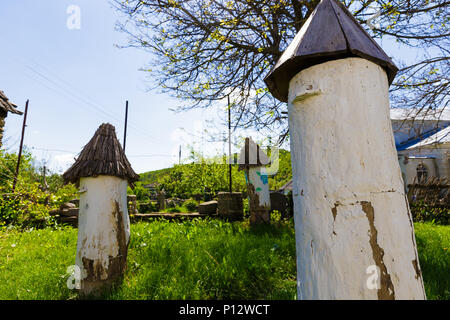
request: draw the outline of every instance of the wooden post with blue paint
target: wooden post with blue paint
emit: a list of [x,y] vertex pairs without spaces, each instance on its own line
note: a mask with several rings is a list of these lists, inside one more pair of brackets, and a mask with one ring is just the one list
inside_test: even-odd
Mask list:
[[239,170],[244,170],[246,181],[249,201],[250,219],[250,223],[253,224],[270,223],[270,210],[271,206],[270,199],[270,195],[267,172],[265,167],[270,161],[267,156],[251,138],[245,138],[245,147],[241,150],[239,158]]

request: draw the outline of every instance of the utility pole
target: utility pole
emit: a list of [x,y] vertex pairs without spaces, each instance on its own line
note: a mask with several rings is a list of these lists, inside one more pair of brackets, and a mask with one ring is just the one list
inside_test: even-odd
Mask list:
[[228,120],[229,138],[229,189],[230,195],[232,192],[232,165],[231,158],[232,160],[231,147],[231,111],[230,98],[228,94]]
[[45,164],[43,167],[43,190],[47,190],[48,189],[48,185],[46,179],[46,171],[47,169]]
[[29,100],[27,100],[26,103],[25,111],[22,129],[21,140],[19,150],[18,160],[17,162],[16,171],[14,177],[13,185],[12,190],[12,194],[13,192],[14,194],[16,185],[19,172],[20,165],[22,152],[23,146],[24,136],[26,124],[28,110]]
[[181,164],[181,144],[179,147],[179,164]]
[[128,99],[126,102],[125,123],[124,128],[124,132],[123,149],[125,153],[126,144],[127,130],[128,113]]

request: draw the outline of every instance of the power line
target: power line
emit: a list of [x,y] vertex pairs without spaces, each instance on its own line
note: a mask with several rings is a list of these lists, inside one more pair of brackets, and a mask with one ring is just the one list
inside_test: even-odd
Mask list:
[[42,148],[32,147],[29,149],[34,150],[44,151],[51,152],[62,152],[76,154],[80,152],[69,151],[67,150],[55,149],[50,149]]
[[29,66],[26,67],[36,74],[59,88],[64,92],[68,94],[78,100],[84,103],[89,105],[99,112],[102,113],[108,117],[112,118],[117,121],[121,121],[120,119],[109,113],[100,108],[88,101],[83,98],[80,98],[78,95],[74,94],[59,84],[48,77],[37,71],[33,68]]
[[[53,88],[50,87],[41,81],[22,71],[25,75],[51,91],[70,99],[71,100],[76,102],[74,99],[78,100],[90,106],[100,113],[109,118],[111,118],[121,124],[122,120],[121,121],[122,116],[118,116],[112,113],[105,111],[106,109],[86,94],[76,90],[75,86],[65,80],[47,67],[30,58],[22,61],[16,56],[6,57],[20,66],[24,66],[32,72],[58,88],[62,92],[59,92]],[[130,120],[129,127],[135,132],[152,139],[154,138],[145,131],[138,128],[133,121]],[[94,110],[86,108],[86,106],[78,104],[80,106],[84,108],[87,112],[91,112]],[[27,64],[31,63],[36,67],[34,68]],[[65,88],[60,84],[62,83],[68,88]],[[42,69],[40,71],[36,70],[36,68]],[[82,97],[89,97],[87,99]],[[50,78],[56,78],[56,80]]]
[[[105,111],[106,108],[95,101],[88,95],[78,90],[76,90],[74,86],[68,82],[64,80],[55,73],[48,68],[38,63],[34,62],[34,64],[42,69],[47,70],[47,76],[29,66],[27,66],[31,71],[35,73],[67,92],[72,96],[78,99],[91,106],[103,114],[112,118],[120,123],[121,123],[121,116],[118,116],[109,112]],[[129,120],[129,126],[135,131],[150,138],[154,138],[152,136],[141,130],[136,127],[134,121]],[[63,87],[54,80],[50,79],[49,73],[50,73],[67,87],[69,90]],[[82,98],[79,97],[82,96]]]
[[[31,150],[35,150],[51,152],[63,152],[73,154],[78,154],[79,152],[72,151],[60,149],[50,149],[44,148],[32,147]],[[151,154],[147,155],[127,155],[127,157],[139,158],[152,157],[176,157],[176,155],[158,154]]]

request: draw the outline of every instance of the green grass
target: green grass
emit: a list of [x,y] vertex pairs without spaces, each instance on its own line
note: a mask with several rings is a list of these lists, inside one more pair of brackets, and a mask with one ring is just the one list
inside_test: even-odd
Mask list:
[[73,292],[69,291],[66,286],[66,279],[65,274],[68,266],[73,265],[76,251],[77,230],[69,227],[61,230],[44,229],[27,232],[12,231],[0,232],[0,299],[67,299],[75,296]]
[[[292,224],[281,224],[251,229],[241,222],[227,223],[217,220],[197,220],[180,223],[161,221],[132,224],[132,233],[128,257],[128,269],[121,285],[105,298],[110,299],[295,299],[296,285],[295,245]],[[62,299],[75,298],[75,294],[66,288],[66,268],[74,263],[77,236],[76,229],[52,230],[48,229],[22,233],[9,231],[0,233],[0,299]]]
[[[247,224],[241,222],[227,223],[216,220],[201,220],[179,222],[156,221],[131,224],[132,234],[128,257],[128,268],[121,284],[104,298],[109,299],[294,299],[296,295],[296,273],[294,232],[292,222],[275,224],[250,229]],[[75,292],[66,288],[67,267],[74,264],[77,236],[77,230],[68,227],[60,230],[47,229],[25,232],[0,230],[0,299],[72,299],[77,297]],[[449,299],[450,253],[450,226],[438,226],[427,223],[416,223],[415,227],[420,261],[428,299]]]
[[430,223],[415,223],[415,228],[416,240],[418,248],[419,260],[424,280],[427,297],[430,300],[450,300],[450,226],[437,225]]

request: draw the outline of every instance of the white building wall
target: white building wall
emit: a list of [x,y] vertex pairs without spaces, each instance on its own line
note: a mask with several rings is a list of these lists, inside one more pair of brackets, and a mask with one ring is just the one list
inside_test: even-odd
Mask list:
[[422,163],[428,168],[428,177],[450,178],[450,143],[434,144],[417,148],[403,150],[399,152],[399,162],[405,181],[405,185],[412,184],[417,176],[417,166]]

